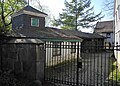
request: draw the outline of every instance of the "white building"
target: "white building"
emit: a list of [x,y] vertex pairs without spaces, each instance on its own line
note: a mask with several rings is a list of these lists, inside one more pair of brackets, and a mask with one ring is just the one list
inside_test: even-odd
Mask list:
[[[120,0],[114,0],[115,6],[114,6],[114,18],[115,18],[115,43],[119,43],[115,45],[120,45]],[[115,50],[115,56],[118,62],[118,63],[120,65],[120,50]],[[120,66],[119,67],[120,67]]]

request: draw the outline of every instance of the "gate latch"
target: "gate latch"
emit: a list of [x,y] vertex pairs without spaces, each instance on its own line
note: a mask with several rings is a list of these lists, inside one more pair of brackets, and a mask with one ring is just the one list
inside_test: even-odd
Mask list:
[[78,62],[77,66],[78,68],[82,68],[82,61]]

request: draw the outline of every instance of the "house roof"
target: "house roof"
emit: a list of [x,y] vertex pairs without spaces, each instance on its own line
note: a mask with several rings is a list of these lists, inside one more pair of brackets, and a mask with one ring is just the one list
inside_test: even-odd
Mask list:
[[49,40],[47,41],[51,40],[52,42],[52,40],[56,41],[60,41],[65,40],[63,41],[67,40],[66,41],[72,40],[70,41],[81,41],[82,39],[76,36],[72,35],[70,36],[63,33],[59,32],[58,31],[51,28],[47,29],[49,28],[36,28],[32,29],[34,28],[30,28],[28,29],[20,29],[14,30],[10,36],[17,37],[25,37],[38,38],[43,39],[41,40],[45,41]]
[[7,36],[18,37],[22,37],[35,38],[39,38],[43,40],[41,41],[48,41],[46,40],[50,41],[48,40],[53,41],[82,41],[82,39],[92,39],[90,38],[94,39],[98,38],[99,39],[104,39],[104,37],[96,33],[86,33],[79,31],[69,30],[65,30],[54,28],[49,27],[43,28],[33,28],[35,29],[28,27],[30,28],[22,29],[17,29],[13,30],[11,34]]
[[33,43],[38,44],[40,44],[44,42],[39,39],[35,39],[27,38],[28,39],[24,38],[11,38],[13,39],[7,42],[10,43],[28,43],[35,44]]
[[79,31],[71,30],[65,30],[54,28],[53,27],[54,30],[60,33],[64,34],[68,36],[74,36],[84,39],[97,38],[104,38],[104,37],[96,33],[87,33]]
[[26,6],[17,12],[13,14],[12,13],[12,17],[18,16],[22,14],[27,14],[36,16],[45,17],[47,16],[47,14],[40,11],[28,5]]
[[100,33],[101,33],[113,32],[113,20],[111,21],[109,21],[97,22],[95,29],[95,32]]

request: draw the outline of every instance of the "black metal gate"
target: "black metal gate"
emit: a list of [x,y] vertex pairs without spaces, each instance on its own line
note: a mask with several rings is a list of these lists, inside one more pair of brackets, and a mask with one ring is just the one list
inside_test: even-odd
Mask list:
[[118,80],[119,75],[117,67],[118,67],[117,64],[118,64],[114,56],[114,49],[118,50],[118,46],[114,47],[108,46],[81,46],[79,42],[46,42],[46,56],[45,75],[45,80],[48,81],[55,83],[56,83],[57,86],[117,86],[119,85]]

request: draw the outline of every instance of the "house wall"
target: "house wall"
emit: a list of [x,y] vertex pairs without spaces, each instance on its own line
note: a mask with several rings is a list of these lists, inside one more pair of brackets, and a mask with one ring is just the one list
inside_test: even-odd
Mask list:
[[[71,42],[63,42],[62,41],[61,46],[65,46],[64,47],[64,48],[61,48],[61,55],[57,56],[54,56],[53,53],[53,48],[49,48],[51,47],[47,48],[46,46],[46,65],[49,66],[55,65],[59,63],[61,63],[68,60],[77,59],[77,55],[78,51],[77,48],[78,42],[76,42],[76,52],[75,53],[71,53]],[[80,53],[80,48],[81,44],[79,41],[79,57],[81,60]],[[65,49],[65,47],[66,45],[67,47]]]
[[103,36],[107,38],[104,40],[104,42],[109,43],[111,43],[111,46],[114,41],[114,33],[111,33],[110,31],[110,37],[107,37],[107,33],[103,32],[105,33],[98,33],[98,34]]
[[[100,52],[100,49],[103,49],[104,43],[104,39],[98,38],[99,39],[95,38],[97,39],[84,39],[81,44],[81,48],[82,52]],[[99,47],[99,48],[98,49],[98,47]]]
[[24,24],[24,15],[20,15],[18,16],[17,16],[13,18],[12,19],[12,28],[15,29],[23,28]]
[[111,43],[111,46],[114,41],[114,33],[109,33],[111,34],[110,37],[107,38],[106,41],[107,42]]
[[[39,28],[45,28],[45,18],[43,17],[39,17],[25,14],[23,14],[12,18],[12,28],[15,29],[19,29],[23,28],[25,29],[28,28],[26,29],[30,28],[34,28],[32,29]],[[31,26],[31,18],[39,18],[39,27]]]
[[[119,16],[120,12],[120,8],[119,10],[118,7],[120,4],[120,0],[115,0],[115,6],[114,10],[115,14],[114,12],[115,25],[115,46],[117,42],[118,44],[116,45],[120,45],[120,14]],[[115,56],[117,60],[119,65],[119,70],[120,68],[120,51],[116,51],[115,49]]]

